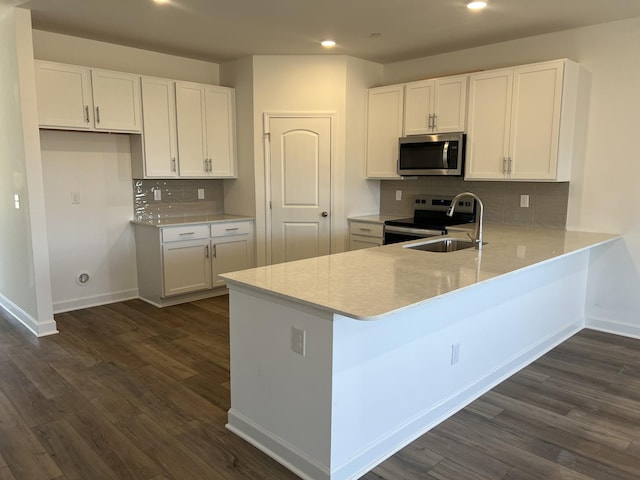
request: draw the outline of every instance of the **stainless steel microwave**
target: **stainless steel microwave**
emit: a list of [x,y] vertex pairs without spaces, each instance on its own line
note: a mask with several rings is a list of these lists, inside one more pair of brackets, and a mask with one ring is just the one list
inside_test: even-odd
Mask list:
[[463,166],[465,147],[465,133],[455,133],[407,136],[399,139],[399,148],[398,171],[399,175],[442,175],[461,176],[463,172]]

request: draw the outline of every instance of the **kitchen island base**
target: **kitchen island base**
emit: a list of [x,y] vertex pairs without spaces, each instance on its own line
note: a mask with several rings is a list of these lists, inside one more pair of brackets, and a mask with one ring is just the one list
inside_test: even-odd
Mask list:
[[[231,403],[227,427],[304,479],[323,480],[356,479],[466,405],[583,328],[585,299],[590,253],[588,249],[565,255],[496,277],[369,320],[354,319],[273,293],[230,282]],[[292,351],[292,328],[304,331],[303,355]]]

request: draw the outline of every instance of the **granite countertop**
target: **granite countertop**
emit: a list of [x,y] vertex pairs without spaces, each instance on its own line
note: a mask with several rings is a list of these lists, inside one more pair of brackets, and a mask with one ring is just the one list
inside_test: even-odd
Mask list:
[[[483,250],[468,249],[447,253],[426,252],[403,248],[403,245],[419,243],[415,241],[370,248],[251,269],[222,275],[230,285],[239,285],[360,320],[373,320],[383,315],[416,305],[442,295],[559,257],[619,238],[620,235],[485,224]],[[445,237],[468,238],[462,230]]]
[[349,221],[356,221],[370,223],[382,224],[388,220],[395,220],[409,217],[412,215],[389,215],[374,214],[370,215],[358,216],[348,218]]
[[212,223],[243,220],[255,220],[251,217],[248,217],[236,215],[224,214],[213,214],[209,215],[184,217],[173,217],[154,219],[133,220],[130,222],[136,225],[156,227],[159,228],[169,226],[190,225],[195,224]]

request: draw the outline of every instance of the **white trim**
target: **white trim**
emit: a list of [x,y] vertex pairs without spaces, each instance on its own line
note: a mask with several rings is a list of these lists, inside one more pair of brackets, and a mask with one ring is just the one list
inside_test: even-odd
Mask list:
[[[334,178],[336,167],[337,116],[339,114],[333,110],[328,112],[263,112],[263,148],[265,192],[265,236],[266,264],[270,265],[272,261],[271,254],[271,241],[272,211],[270,207],[271,197],[271,175],[270,122],[271,118],[328,118],[330,121],[330,170],[329,174],[330,180],[330,209],[331,215],[330,224],[329,239],[330,243],[329,247],[330,253],[334,253],[335,246],[334,233],[336,230],[336,217],[335,213],[336,205],[335,197],[336,179]],[[344,217],[344,212],[340,216]]]
[[24,326],[32,333],[38,337],[41,337],[53,334],[58,333],[56,322],[53,318],[45,322],[40,322],[0,293],[0,307]]
[[87,308],[118,302],[139,298],[139,294],[137,289],[131,289],[99,295],[90,296],[54,303],[53,308],[54,313],[60,313]]
[[228,410],[228,422],[225,426],[229,430],[271,457],[304,480],[330,480],[331,476],[328,468],[318,463],[289,443],[266,431],[246,417],[232,409]]
[[593,316],[586,317],[586,328],[632,338],[640,339],[640,326],[620,321],[617,321],[605,318]]

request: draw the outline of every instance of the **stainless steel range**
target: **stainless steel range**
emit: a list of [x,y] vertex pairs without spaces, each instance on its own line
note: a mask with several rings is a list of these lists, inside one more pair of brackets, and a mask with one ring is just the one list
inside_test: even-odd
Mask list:
[[475,200],[469,198],[461,199],[458,203],[452,218],[446,215],[448,209],[454,196],[417,195],[414,201],[414,216],[409,218],[386,221],[384,228],[384,244],[389,244],[447,234],[447,227],[475,222]]

